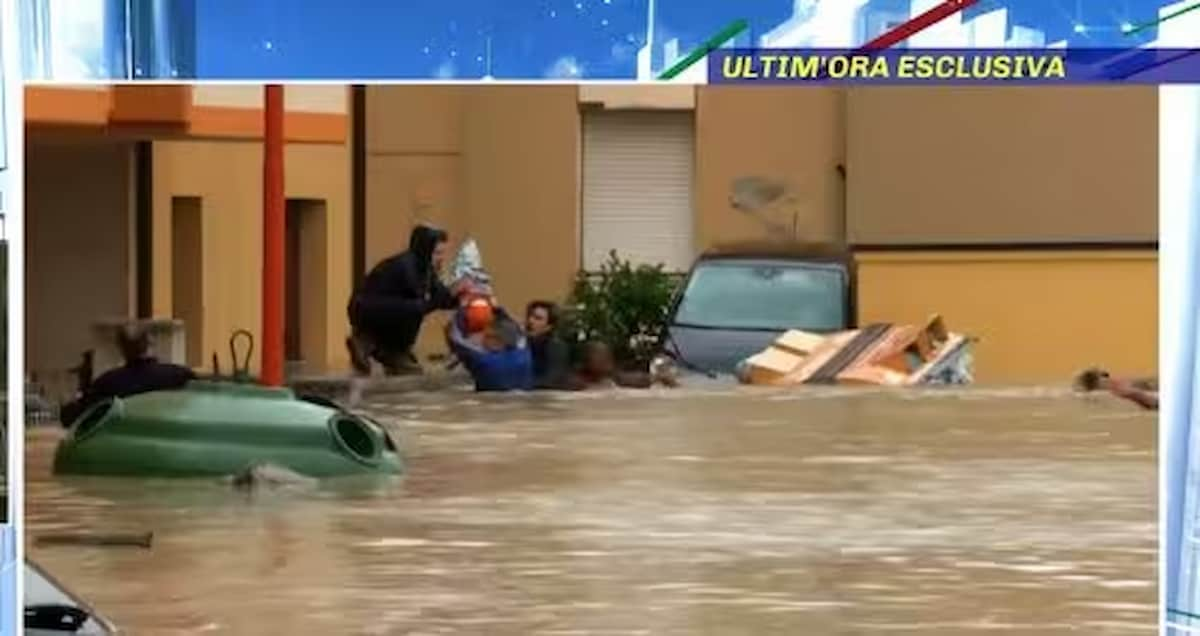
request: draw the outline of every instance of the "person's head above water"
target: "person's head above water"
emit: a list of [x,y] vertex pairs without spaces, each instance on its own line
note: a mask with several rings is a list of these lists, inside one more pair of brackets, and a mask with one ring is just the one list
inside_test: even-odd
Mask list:
[[612,377],[615,372],[615,359],[611,349],[606,343],[593,341],[586,344],[584,349],[582,371],[591,380],[602,380]]
[[1111,384],[1111,375],[1103,369],[1094,367],[1085,370],[1076,376],[1074,384],[1076,389],[1083,392],[1089,392],[1107,389]]
[[445,261],[448,248],[448,236],[446,232],[430,225],[420,224],[413,228],[410,236],[409,251],[416,256],[419,266],[437,271],[441,269]]
[[126,363],[134,362],[149,356],[150,342],[149,336],[145,330],[135,325],[125,325],[118,330],[116,341],[117,346],[123,358]]
[[558,309],[555,303],[540,300],[529,303],[526,310],[526,329],[530,336],[540,336],[554,330],[558,322]]
[[493,353],[505,351],[507,347],[499,331],[493,327],[490,327],[483,333],[482,344],[485,350]]
[[485,349],[493,353],[506,351],[520,346],[522,336],[519,325],[510,320],[495,320],[483,333],[482,344]]

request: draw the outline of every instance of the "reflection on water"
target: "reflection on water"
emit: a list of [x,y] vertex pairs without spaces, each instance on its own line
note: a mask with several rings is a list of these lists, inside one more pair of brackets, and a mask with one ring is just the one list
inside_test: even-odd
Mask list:
[[368,407],[407,441],[412,472],[405,481],[382,487],[343,483],[315,491],[236,496],[219,483],[52,479],[48,472],[56,432],[30,432],[27,499],[29,537],[55,530],[154,531],[153,550],[31,546],[30,554],[134,634],[777,634],[1156,633],[1156,419],[1106,399],[1084,399],[1053,391],[873,392],[824,391],[780,392],[739,389],[646,394],[626,393],[481,398],[472,394],[408,397]]

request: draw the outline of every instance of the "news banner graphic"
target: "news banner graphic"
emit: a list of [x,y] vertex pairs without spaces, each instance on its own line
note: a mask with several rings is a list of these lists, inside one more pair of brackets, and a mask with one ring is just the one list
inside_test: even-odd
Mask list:
[[856,50],[781,50],[727,49],[711,53],[708,80],[709,84],[884,84],[901,85],[926,84],[1091,84],[1112,82],[1146,84],[1200,84],[1200,49],[1076,49],[1072,50],[1014,49],[983,50],[977,49],[894,50],[871,52]]
[[766,49],[1011,48],[1051,49],[1200,46],[1195,36],[1199,0],[739,0],[539,0],[535,2],[496,2],[492,0],[444,0],[440,2],[334,2],[330,0],[188,0],[123,2],[110,0],[14,0],[21,6],[20,39],[25,77],[37,81],[163,80],[184,79],[260,80],[264,78],[342,81],[365,80],[616,80],[704,82],[708,72],[693,66],[719,48]]
[[1148,21],[1139,25],[1134,25],[1123,30],[1127,36],[1132,36],[1151,28],[1156,27],[1167,21],[1175,19],[1192,12],[1200,8],[1200,1],[1193,4],[1184,6],[1176,10],[1168,12],[1156,19]]
[[[885,49],[903,41],[933,25],[974,5],[978,4],[980,0],[946,0],[868,42],[855,50],[862,52]],[[739,19],[723,29],[690,54],[662,74],[659,79],[672,79],[707,55],[716,51],[748,28],[747,20]]]
[[[1156,84],[1200,83],[1200,49],[1126,48],[930,49],[896,51],[894,46],[976,4],[981,0],[947,0],[854,49],[728,49],[723,47],[748,28],[746,19],[735,20],[658,76],[660,80],[673,80],[702,60],[708,58],[708,84],[751,83],[787,84],[791,83],[958,84],[1099,83],[1114,82]],[[1200,9],[1199,1],[1138,25],[1126,24],[1121,29],[1129,37]]]

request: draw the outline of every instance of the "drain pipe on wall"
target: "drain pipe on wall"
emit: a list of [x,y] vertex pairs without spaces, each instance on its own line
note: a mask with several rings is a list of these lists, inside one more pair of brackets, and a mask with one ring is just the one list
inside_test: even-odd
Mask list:
[[367,103],[366,85],[353,85],[351,89],[351,200],[352,226],[352,276],[350,288],[354,290],[365,277],[368,265],[366,251],[366,196],[367,192],[366,171],[367,146],[366,141],[366,115]]
[[848,195],[847,170],[844,163],[838,163],[836,169],[839,176],[840,196],[840,215],[838,233],[840,244],[844,247],[848,246]]
[[285,233],[286,229],[284,175],[284,98],[282,85],[267,85],[264,90],[263,165],[263,235],[261,355],[261,382],[269,386],[283,386],[284,378]]
[[835,167],[838,177],[838,184],[840,193],[838,227],[835,235],[840,242],[840,247],[850,249],[849,232],[848,193],[847,166],[849,158],[849,137],[848,133],[849,119],[849,111],[851,96],[848,88],[842,88],[836,95],[838,106],[837,111],[839,119],[838,124],[840,139],[840,160]]

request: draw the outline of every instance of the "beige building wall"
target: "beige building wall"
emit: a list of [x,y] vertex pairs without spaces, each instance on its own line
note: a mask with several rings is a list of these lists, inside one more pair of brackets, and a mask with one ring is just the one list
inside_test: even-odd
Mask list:
[[[136,312],[135,195],[134,142],[152,139],[153,181],[152,309],[155,317],[172,317],[184,307],[198,337],[191,340],[191,362],[208,367],[212,352],[219,352],[224,369],[229,369],[228,338],[233,329],[260,330],[263,87],[242,85],[160,86],[148,87],[31,87],[25,91],[27,134],[28,313],[30,370],[62,376],[91,342],[90,326],[97,320],[132,317]],[[307,366],[316,371],[336,371],[348,368],[343,341],[346,334],[345,304],[351,288],[350,158],[347,143],[348,87],[304,85],[285,88],[286,195],[299,204],[301,270],[300,348]],[[259,366],[256,349],[252,368]]]
[[[463,113],[467,87],[453,86],[368,87],[366,107],[366,270],[388,256],[407,249],[409,234],[416,223],[431,223],[448,231],[456,244],[467,230],[462,179]],[[424,323],[417,346],[419,355],[444,352],[440,334],[445,323],[443,316],[436,315]],[[493,255],[488,251],[483,258],[490,260]]]
[[[172,233],[172,218],[186,197],[199,199],[202,234],[202,288],[203,317],[200,361],[209,367],[212,352],[219,354],[223,370],[229,370],[229,338],[234,330],[247,329],[257,337],[251,369],[259,369],[261,314],[262,232],[262,144],[258,141],[160,141],[154,143],[153,306],[155,316],[176,315],[172,248],[178,239]],[[302,289],[305,362],[314,369],[335,371],[349,368],[343,341],[346,335],[345,304],[351,290],[350,247],[349,155],[345,145],[292,143],[285,148],[285,190],[287,198],[323,202],[322,220],[306,226],[305,262],[321,261],[325,267],[313,267],[314,277],[304,280]]]
[[[336,114],[346,115],[348,111],[348,88],[344,86],[316,85],[290,85],[285,87],[284,96],[284,106],[287,112],[298,112]],[[262,109],[264,101],[264,87],[260,85],[228,84],[197,84],[192,87],[192,102],[194,106],[243,109]]]
[[[804,89],[768,87],[699,86],[696,111],[696,212],[697,252],[724,242],[780,238],[771,234],[765,221],[791,228],[795,217],[796,238],[809,241],[837,240],[841,236],[842,182],[836,167],[844,162],[843,92],[825,88]],[[784,185],[789,193],[777,204],[755,216],[735,210],[729,203],[734,179],[757,176]]]
[[858,291],[860,323],[883,322],[921,322],[934,312],[943,314],[949,328],[981,338],[975,355],[977,380],[986,383],[1024,383],[1042,382],[1064,385],[1082,369],[1096,365],[1121,374],[1152,376],[1157,374],[1158,315],[1157,254],[1152,251],[1079,252],[1031,251],[997,252],[964,252],[859,254]]
[[[456,244],[465,236],[477,237],[503,303],[515,311],[534,298],[564,299],[580,260],[580,120],[584,108],[695,110],[696,125],[695,226],[697,251],[728,241],[768,237],[767,224],[730,206],[730,186],[738,177],[765,177],[788,186],[788,200],[766,213],[776,224],[795,214],[801,239],[838,238],[845,222],[853,242],[879,244],[1080,241],[1152,241],[1156,236],[1156,94],[1153,88],[973,89],[645,87],[495,86],[371,86],[367,92],[367,266],[406,247],[409,230],[420,221],[448,228]],[[863,319],[910,320],[938,310],[955,326],[984,336],[980,357],[983,380],[1056,379],[1083,363],[1152,371],[1156,306],[1152,297],[1156,256],[1152,250],[1119,257],[1108,254],[865,254],[860,299]],[[101,129],[92,134],[29,135],[27,315],[31,368],[64,371],[88,345],[88,327],[94,319],[133,313],[132,146]],[[153,308],[157,316],[172,316],[191,297],[199,307],[199,361],[206,366],[215,350],[227,367],[228,336],[236,328],[260,331],[262,141],[247,139],[154,141]],[[308,365],[320,370],[345,370],[346,301],[351,289],[350,156],[345,143],[289,143],[286,184],[288,198],[311,200],[303,230],[303,348]],[[189,96],[207,119],[203,130],[249,136],[262,87],[204,86]],[[344,87],[287,87],[290,123],[313,127],[307,138],[329,138],[346,112]],[[1113,326],[1103,344],[1082,338],[1076,329],[1047,328],[1026,309],[1048,306],[1058,325],[1078,325],[1099,319]],[[175,210],[196,209],[196,257],[188,259],[184,232],[173,232]],[[439,317],[422,334],[421,352],[443,351]],[[175,276],[174,265],[199,261],[197,276]],[[190,296],[173,281],[193,281],[199,292]],[[986,304],[973,301],[981,287],[994,291]],[[75,112],[65,100],[55,112]]]
[[80,138],[51,139],[31,135],[26,138],[25,172],[26,230],[26,338],[28,371],[57,389],[71,381],[67,370],[79,364],[81,352],[92,347],[91,327],[97,320],[126,316],[133,305],[132,255],[133,149],[130,143]]
[[848,165],[850,240],[859,244],[943,244],[956,243],[1157,241],[1158,125],[1157,88],[1141,87],[867,88],[850,90],[847,99],[846,150]]
[[[696,111],[695,242],[697,252],[724,242],[771,238],[768,222],[789,225],[794,214],[799,239],[836,240],[846,232],[855,244],[904,244],[1155,241],[1157,231],[1157,96],[1153,88],[866,89],[734,87],[595,87],[407,86],[368,88],[368,156],[367,253],[371,264],[403,247],[412,224],[424,220],[444,225],[456,239],[468,234],[479,238],[485,261],[497,279],[502,302],[515,309],[537,295],[563,300],[579,263],[580,111],[589,108]],[[859,296],[864,320],[917,320],[932,312],[942,312],[953,325],[981,334],[980,367],[983,381],[1060,380],[1087,363],[1151,372],[1156,355],[1155,253],[1151,250],[1119,258],[1104,254],[959,253],[955,255],[867,254]],[[731,185],[738,177],[762,177],[787,186],[787,199],[756,217],[732,209]],[[1098,317],[1115,326],[1104,344],[1082,336],[1077,326]],[[421,340],[424,352],[442,351],[439,320],[434,319]],[[1049,329],[1029,309],[1042,303],[1057,320]],[[1134,299],[1117,307],[1109,298],[1116,288]],[[996,290],[985,303],[975,302],[980,288]]]
[[[529,200],[543,199],[548,191],[566,201],[568,185],[578,193],[578,136],[579,108],[696,109],[696,250],[728,241],[768,237],[766,222],[733,209],[728,201],[733,181],[740,177],[763,177],[787,185],[790,200],[763,214],[778,222],[796,215],[799,237],[812,240],[837,239],[846,224],[852,243],[896,243],[1148,241],[1155,240],[1157,96],[1153,88],[872,88],[868,89],[724,87],[595,87],[405,86],[368,89],[369,259],[372,263],[402,245],[401,236],[417,217],[443,222],[458,236],[481,205],[520,218]],[[538,187],[523,196],[468,204],[480,178],[500,172],[510,175],[533,174]],[[472,141],[504,134],[473,123],[487,120],[500,127],[522,123],[512,149]],[[561,153],[557,182],[539,173],[546,147],[577,150],[573,160]],[[578,202],[561,207],[560,216],[578,215]],[[519,102],[518,112],[504,112],[504,103]],[[488,168],[474,171],[467,182],[468,163]]]
[[439,225],[458,238],[466,228],[463,223],[461,174],[463,100],[468,87],[452,86],[411,86],[373,87],[367,89],[366,120],[367,223],[366,242],[367,268],[407,246],[409,232],[415,223],[426,222]]
[[[466,235],[478,240],[485,264],[496,280],[499,299],[513,311],[521,311],[525,303],[536,298],[563,299],[579,261],[578,228],[579,116],[576,86],[404,86],[370,87],[367,92],[367,268],[390,255],[406,248],[410,229],[419,222],[433,223],[448,230],[456,247]],[[444,316],[434,316],[422,331],[418,349],[424,354],[442,352]]]
[[515,87],[510,86],[472,93],[464,120],[464,168],[466,220],[470,233],[478,239],[502,300],[515,310],[522,310],[525,303],[536,298],[563,299],[580,261],[579,224],[580,125],[576,86]]

